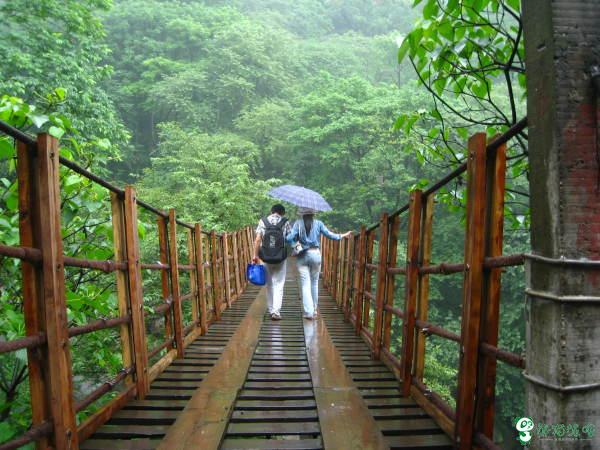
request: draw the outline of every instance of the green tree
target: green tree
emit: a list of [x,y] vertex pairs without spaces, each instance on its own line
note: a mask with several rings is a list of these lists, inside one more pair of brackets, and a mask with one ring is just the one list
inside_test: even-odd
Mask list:
[[176,208],[179,217],[185,220],[202,223],[205,229],[230,230],[251,224],[265,211],[267,199],[265,195],[270,185],[268,181],[257,180],[252,176],[253,168],[256,164],[257,152],[256,147],[250,142],[232,134],[209,135],[204,133],[185,131],[178,124],[167,123],[160,126],[160,142],[156,158],[152,158],[152,166],[146,170],[140,184],[140,195],[148,201],[164,208]]
[[[447,0],[416,0],[414,5],[423,4],[422,19],[406,37],[399,48],[398,58],[400,62],[408,58],[418,77],[419,85],[429,92],[434,101],[431,110],[402,115],[396,125],[408,132],[417,120],[424,121],[432,131],[428,136],[432,147],[447,148],[441,158],[454,162],[464,159],[464,144],[470,130],[487,131],[490,136],[504,131],[519,120],[524,114],[525,65],[520,10],[520,0],[471,0],[467,1]],[[526,136],[521,134],[510,148],[512,164],[524,168],[526,154]]]
[[0,57],[4,63],[0,66],[0,93],[23,98],[26,103],[32,103],[55,112],[61,112],[69,121],[68,125],[80,131],[85,138],[81,143],[94,141],[93,151],[86,152],[86,157],[104,163],[108,157],[119,158],[118,148],[127,142],[128,134],[120,121],[113,104],[102,84],[111,75],[111,67],[103,63],[110,51],[104,40],[104,29],[97,14],[108,9],[111,4],[109,0],[86,0],[82,1],[68,0],[13,0],[0,3]]

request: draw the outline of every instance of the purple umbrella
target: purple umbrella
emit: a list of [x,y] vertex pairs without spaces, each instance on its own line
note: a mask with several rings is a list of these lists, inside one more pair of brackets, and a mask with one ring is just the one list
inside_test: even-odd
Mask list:
[[320,194],[312,190],[300,186],[290,185],[284,185],[271,189],[268,193],[270,196],[287,202],[303,208],[310,209],[316,211],[329,211],[333,209]]

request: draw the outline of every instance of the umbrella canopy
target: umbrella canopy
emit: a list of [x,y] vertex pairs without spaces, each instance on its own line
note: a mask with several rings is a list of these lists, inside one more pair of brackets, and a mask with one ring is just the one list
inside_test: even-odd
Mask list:
[[300,207],[310,209],[316,211],[329,211],[333,209],[320,194],[312,190],[300,186],[290,185],[284,185],[272,189],[267,193],[272,197],[279,199]]

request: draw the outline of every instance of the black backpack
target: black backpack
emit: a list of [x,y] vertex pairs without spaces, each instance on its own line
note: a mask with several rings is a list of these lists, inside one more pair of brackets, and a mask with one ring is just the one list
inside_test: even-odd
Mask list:
[[282,218],[276,225],[270,224],[266,216],[262,220],[265,225],[265,231],[262,239],[262,243],[259,252],[260,259],[267,263],[275,264],[276,263],[280,263],[287,258],[287,248],[283,230],[288,218]]

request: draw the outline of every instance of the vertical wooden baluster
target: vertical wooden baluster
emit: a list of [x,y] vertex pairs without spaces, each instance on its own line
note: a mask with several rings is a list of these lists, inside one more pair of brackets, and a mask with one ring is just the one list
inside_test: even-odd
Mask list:
[[37,194],[39,217],[42,257],[41,280],[41,302],[37,305],[44,308],[44,318],[47,341],[47,352],[44,365],[45,377],[48,381],[46,392],[54,429],[53,440],[57,448],[78,448],[78,439],[73,400],[72,372],[66,303],[62,237],[61,232],[60,190],[59,173],[59,155],[58,140],[47,134],[40,134],[37,140],[38,153],[35,162],[35,174],[37,178]]
[[337,289],[336,288],[337,296],[336,302],[339,307],[342,302],[343,291],[344,263],[344,255],[345,240],[336,241],[337,251],[336,249],[337,261],[337,273],[336,277]]
[[194,324],[194,328],[190,331],[190,335],[195,328],[199,326],[200,320],[200,315],[199,311],[200,307],[198,299],[199,299],[199,293],[200,287],[199,287],[197,270],[198,266],[196,259],[196,256],[194,240],[194,230],[186,229],[187,235],[188,263],[195,268],[189,272],[190,286],[190,290],[194,295],[191,300],[192,304],[192,320]]
[[475,405],[476,383],[479,355],[479,337],[483,275],[483,261],[485,250],[484,236],[486,191],[485,186],[486,171],[485,167],[486,133],[477,133],[470,138],[468,145],[469,156],[467,166],[467,222],[465,238],[465,274],[464,281],[461,332],[461,350],[459,370],[456,418],[456,435],[460,449],[471,449],[473,440]]
[[[123,199],[119,197],[115,192],[110,193],[111,200],[113,233],[114,257],[116,261],[121,262],[127,261],[127,252],[125,230],[124,208]],[[130,314],[130,306],[127,273],[120,270],[115,272],[116,280],[117,297],[119,313],[120,318]],[[120,331],[122,361],[124,367],[129,367],[134,365],[133,352],[134,347],[130,330],[130,323],[123,324],[119,327]],[[125,378],[125,382],[128,386],[133,383],[133,377],[130,375]]]
[[216,233],[213,229],[210,234],[211,242],[211,265],[212,287],[212,296],[215,318],[217,321],[220,320],[220,315],[221,311],[220,307],[222,300],[220,296],[221,289],[220,288],[218,266],[219,268],[218,257],[218,243]]
[[332,269],[331,265],[332,261],[331,242],[329,239],[324,239],[325,248],[326,252],[326,275],[327,287],[331,293],[331,287]]
[[169,243],[170,263],[171,285],[172,289],[173,307],[174,338],[177,350],[177,358],[184,358],[183,334],[182,315],[181,298],[180,294],[178,258],[177,237],[177,227],[175,213],[175,209],[169,209]]
[[[503,249],[503,230],[506,163],[506,144],[503,144],[496,149],[487,152],[486,177],[487,203],[486,214],[486,235],[485,240],[486,256],[490,257],[501,256]],[[489,438],[493,439],[495,408],[496,357],[481,353],[478,388],[477,421],[477,429]],[[482,303],[481,318],[482,322],[480,336],[481,342],[494,346],[498,345],[499,310],[501,283],[501,268],[495,268],[483,272],[484,281],[484,299]]]
[[246,276],[246,266],[250,261],[252,257],[250,247],[251,245],[248,239],[248,226],[243,230],[242,234],[244,241],[244,259],[242,263],[242,278],[243,284],[244,290],[248,283]]
[[238,237],[238,231],[232,233],[232,248],[234,269],[235,295],[236,299],[238,298],[241,292],[240,269],[239,264],[240,260],[239,256]]
[[[366,259],[365,264],[372,264],[374,249],[374,245],[375,231],[370,231],[367,236],[367,240]],[[363,315],[362,322],[364,327],[368,329],[369,328],[371,299],[363,295]],[[372,270],[368,269],[365,273],[364,290],[368,290],[372,294]]]
[[346,282],[347,286],[344,308],[344,313],[345,321],[349,321],[351,318],[352,304],[352,298],[354,294],[354,277],[355,269],[354,265],[355,255],[355,247],[356,249],[355,240],[359,238],[353,236],[348,239],[348,273]]
[[361,225],[360,231],[360,235],[358,243],[358,265],[355,271],[355,295],[354,297],[355,301],[354,305],[355,315],[355,331],[356,335],[360,335],[362,324],[362,308],[364,292],[364,283],[366,252],[366,242],[367,238],[365,225]]
[[417,298],[419,244],[420,240],[421,211],[422,209],[421,205],[422,195],[421,190],[411,191],[410,200],[408,238],[407,247],[406,278],[403,332],[401,367],[400,371],[402,376],[402,388],[404,396],[408,396],[410,391],[414,350],[416,302]]
[[137,397],[142,400],[147,393],[149,384],[148,375],[148,362],[145,325],[143,305],[143,289],[140,258],[137,210],[137,202],[135,190],[132,186],[127,186],[125,190],[124,213],[128,268],[128,289],[132,323],[131,330],[133,336]]
[[212,288],[211,283],[212,283],[211,260],[211,250],[210,235],[202,231],[203,266],[204,282],[204,290],[206,309],[207,330],[208,329],[209,323],[214,320],[214,315],[212,307],[213,302],[212,297]]
[[373,336],[373,350],[375,358],[379,358],[381,349],[383,317],[383,308],[385,300],[386,284],[388,261],[387,262],[388,255],[389,233],[388,218],[388,214],[384,212],[381,217],[380,224],[379,255],[376,284],[375,318]]
[[345,256],[347,239],[343,239],[342,241],[338,242],[339,252],[339,256],[338,287],[338,297],[336,302],[338,307],[341,308],[343,304],[344,293],[345,289],[345,282],[344,284],[346,269]]
[[[159,245],[159,256],[161,264],[169,265],[168,235],[167,226],[167,219],[162,216],[158,216],[157,218]],[[161,269],[161,282],[162,298],[166,301],[172,301],[169,283],[170,273],[170,268]],[[173,327],[172,308],[170,308],[164,312],[165,326],[165,337],[168,339],[174,338]],[[167,351],[171,350],[174,346],[171,344],[167,347]]]
[[348,301],[346,305],[345,319],[351,323],[352,323],[352,315],[356,313],[356,296],[358,281],[356,278],[358,275],[358,251],[360,248],[360,233],[355,236],[352,236],[352,244],[350,248],[350,264],[352,264],[352,268],[350,282],[352,286],[348,296]]
[[227,307],[231,307],[231,288],[230,275],[229,252],[229,238],[228,233],[223,233],[222,243],[223,247],[223,258],[224,262],[223,266],[224,274],[225,298],[227,305]]
[[[431,256],[432,240],[432,228],[434,201],[434,194],[430,194],[426,199],[423,205],[421,241],[420,248],[420,267],[429,265]],[[417,320],[427,321],[428,317],[429,283],[429,274],[424,274],[419,276],[418,302],[417,309]],[[415,377],[421,381],[423,379],[425,360],[426,336],[419,328],[417,331],[415,357]]]
[[200,326],[203,334],[206,334],[208,329],[207,322],[207,316],[206,293],[205,288],[206,284],[205,280],[204,263],[204,250],[202,229],[200,224],[196,223],[194,227],[195,261],[196,269],[195,273],[196,277],[196,282],[198,295],[197,296],[200,307]]
[[[17,143],[17,171],[19,195],[19,219],[20,245],[25,247],[40,248],[43,238],[41,234],[39,202],[39,183],[35,169],[36,162],[34,154],[36,148],[30,148],[22,142]],[[43,291],[43,274],[39,267],[26,261],[21,261],[22,279],[23,305],[26,332],[26,336],[33,336],[45,333],[46,325]],[[28,363],[28,374],[30,390],[32,419],[32,425],[36,426],[47,420],[51,420],[49,399],[50,384],[45,375],[47,371],[47,354],[45,348],[27,349]],[[49,442],[47,438],[42,438],[36,441],[36,448],[40,450],[48,448]]]
[[337,245],[339,241],[330,241],[331,261],[331,297],[335,300],[337,296],[337,290],[338,268],[338,245]]
[[[399,214],[393,217],[392,221],[389,225],[390,229],[389,231],[388,258],[389,262],[388,267],[396,267],[397,261],[397,246],[400,221]],[[390,312],[384,310],[383,321],[383,334],[382,347],[389,350],[391,343],[391,333],[393,314]],[[392,307],[394,306],[395,288],[395,274],[390,274],[386,280],[385,305]]]

